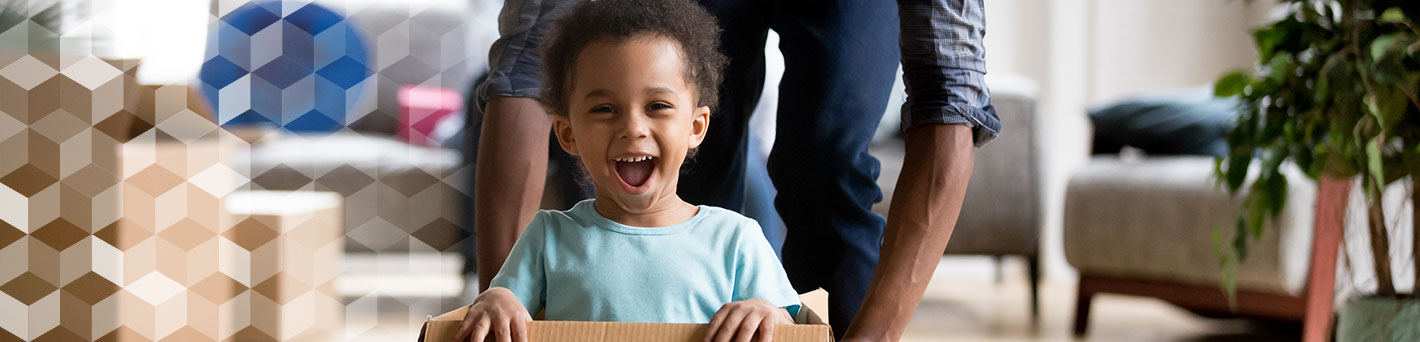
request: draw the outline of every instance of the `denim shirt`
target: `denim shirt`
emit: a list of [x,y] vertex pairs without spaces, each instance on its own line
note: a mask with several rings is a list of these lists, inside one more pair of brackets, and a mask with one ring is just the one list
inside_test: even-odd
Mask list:
[[[982,0],[898,0],[900,24],[900,45],[907,99],[901,111],[903,131],[927,124],[961,124],[972,128],[975,145],[980,146],[997,136],[1001,129],[1000,121],[990,101],[990,94],[984,79],[986,69],[983,42],[985,31],[985,16]],[[490,50],[490,76],[478,93],[482,100],[492,97],[538,97],[541,87],[539,45],[551,29],[552,22],[579,0],[507,0],[499,17],[499,37]]]
[[986,71],[983,41],[985,30],[985,16],[982,0],[898,0],[900,24],[900,45],[907,99],[902,109],[902,131],[926,124],[964,124],[973,129],[975,145],[980,146],[997,136],[1001,129],[1000,119],[990,101],[990,95],[984,77]]

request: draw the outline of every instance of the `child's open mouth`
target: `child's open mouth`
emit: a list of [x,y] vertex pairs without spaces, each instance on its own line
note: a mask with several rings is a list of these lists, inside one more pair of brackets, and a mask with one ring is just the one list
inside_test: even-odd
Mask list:
[[632,156],[616,158],[614,167],[618,177],[623,183],[631,188],[638,188],[645,184],[649,179],[654,169],[656,158],[651,156]]

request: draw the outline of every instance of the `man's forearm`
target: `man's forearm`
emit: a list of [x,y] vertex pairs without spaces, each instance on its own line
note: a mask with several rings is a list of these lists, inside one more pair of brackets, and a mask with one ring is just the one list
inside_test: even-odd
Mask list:
[[863,304],[844,341],[896,341],[901,335],[917,306],[948,242],[961,208],[972,168],[974,155],[972,131],[965,125],[926,125],[908,130],[906,137],[906,155],[889,211],[881,256]]
[[533,98],[497,97],[488,101],[480,138],[475,180],[475,223],[477,250],[477,270],[480,289],[486,289],[504,262],[514,243],[539,207],[546,176],[548,139],[552,120]]

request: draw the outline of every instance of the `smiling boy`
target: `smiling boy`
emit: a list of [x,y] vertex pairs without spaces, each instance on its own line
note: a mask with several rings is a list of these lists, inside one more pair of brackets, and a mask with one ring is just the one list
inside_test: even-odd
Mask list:
[[544,312],[547,320],[710,323],[707,341],[767,339],[776,324],[791,324],[799,308],[798,297],[756,222],[726,209],[688,204],[675,193],[682,165],[705,138],[725,58],[716,51],[718,27],[707,11],[685,0],[601,0],[578,3],[556,26],[543,48],[544,87],[541,102],[553,114],[554,130],[561,148],[579,157],[595,188],[595,198],[578,203],[568,211],[540,211],[521,235],[491,286],[472,303],[456,339],[494,337],[501,341],[523,341],[531,313]]

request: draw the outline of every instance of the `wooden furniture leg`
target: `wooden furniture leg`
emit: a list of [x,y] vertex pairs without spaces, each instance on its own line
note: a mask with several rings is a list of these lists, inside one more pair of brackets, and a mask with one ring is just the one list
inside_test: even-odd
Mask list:
[[1042,281],[1040,259],[1039,255],[1026,256],[1029,279],[1030,302],[1031,318],[1033,323],[1038,321],[1040,311],[1039,288],[1039,283]]
[[1076,309],[1073,332],[1077,337],[1084,336],[1087,330],[1091,303],[1096,291],[1094,284],[1091,279],[1081,276],[1077,291],[1077,298]]

